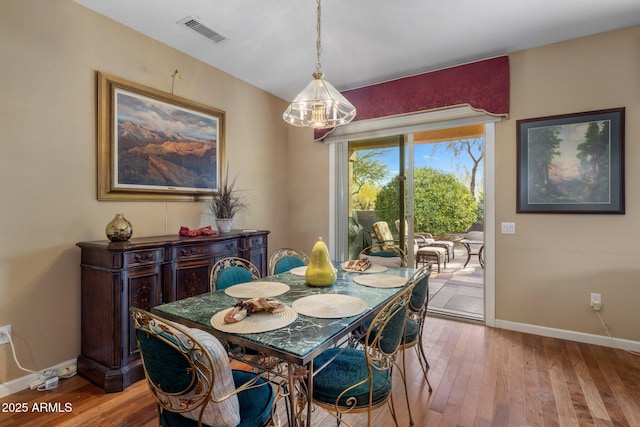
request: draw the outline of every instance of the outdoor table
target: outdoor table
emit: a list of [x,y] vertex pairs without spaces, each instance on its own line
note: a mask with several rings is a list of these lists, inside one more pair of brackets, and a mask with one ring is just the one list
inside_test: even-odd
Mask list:
[[[472,255],[478,255],[479,262],[482,268],[484,268],[484,241],[466,239],[462,239],[460,242],[466,249],[467,253],[467,259],[462,268],[466,267],[471,258]],[[473,252],[472,245],[475,247],[480,246],[477,252]]]

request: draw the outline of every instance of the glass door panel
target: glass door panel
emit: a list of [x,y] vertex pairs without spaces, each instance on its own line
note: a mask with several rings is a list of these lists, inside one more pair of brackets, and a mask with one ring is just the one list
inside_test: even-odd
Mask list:
[[404,135],[366,140],[352,141],[348,143],[349,173],[349,192],[348,245],[349,259],[356,259],[361,250],[368,246],[384,241],[389,241],[403,247],[404,238],[399,232],[398,225],[404,216],[405,172],[406,159],[404,155],[405,140]]

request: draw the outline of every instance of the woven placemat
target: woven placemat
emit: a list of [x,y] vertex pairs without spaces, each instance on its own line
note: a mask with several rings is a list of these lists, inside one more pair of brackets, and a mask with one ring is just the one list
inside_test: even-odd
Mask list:
[[231,286],[225,289],[225,293],[231,297],[246,299],[277,296],[288,292],[290,288],[287,284],[279,282],[263,281],[252,281]]
[[320,294],[303,297],[293,302],[292,307],[300,314],[307,316],[319,318],[342,318],[354,316],[362,313],[367,310],[368,306],[365,301],[357,297],[339,294]]
[[347,263],[349,262],[344,262],[346,263],[341,264],[341,268],[345,271],[350,272],[367,274],[376,273],[380,273],[386,271],[388,268],[385,266],[378,264],[374,264],[372,263],[370,267],[367,269],[363,271],[356,270],[347,268]]
[[210,321],[211,325],[216,329],[224,332],[242,334],[257,333],[269,331],[281,328],[287,326],[296,320],[298,315],[297,311],[290,307],[286,306],[284,311],[277,313],[260,312],[254,313],[237,323],[225,323],[224,318],[226,314],[231,308],[220,311],[213,316]]
[[371,274],[369,275],[360,275],[353,277],[353,281],[361,285],[378,288],[394,288],[401,287],[405,285],[408,279],[402,277],[393,275],[385,274]]

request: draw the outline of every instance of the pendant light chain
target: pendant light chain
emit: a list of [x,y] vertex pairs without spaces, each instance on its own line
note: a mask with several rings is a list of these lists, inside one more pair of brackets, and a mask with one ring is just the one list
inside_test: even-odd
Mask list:
[[321,0],[317,0],[317,27],[316,25],[317,33],[316,48],[317,56],[316,71],[321,73],[321,61],[320,59],[322,50],[321,35]]
[[320,129],[327,129],[346,124],[352,121],[356,114],[356,108],[328,82],[323,79],[320,60],[322,51],[321,34],[321,0],[317,0],[317,29],[316,49],[317,61],[313,79],[295,98],[283,114],[283,119],[292,125]]

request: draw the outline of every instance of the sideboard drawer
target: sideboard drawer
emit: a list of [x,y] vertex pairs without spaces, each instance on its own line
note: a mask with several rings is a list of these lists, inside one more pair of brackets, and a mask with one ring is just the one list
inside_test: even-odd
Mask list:
[[225,253],[234,253],[238,251],[238,239],[199,245],[190,245],[178,247],[176,249],[176,255],[175,257],[178,261],[211,256],[216,254]]
[[164,248],[157,248],[157,249],[134,251],[124,253],[124,268],[140,265],[158,264],[164,262]]
[[248,237],[246,240],[247,248],[262,247],[266,245],[267,237],[263,235],[259,235],[261,236],[256,236]]

